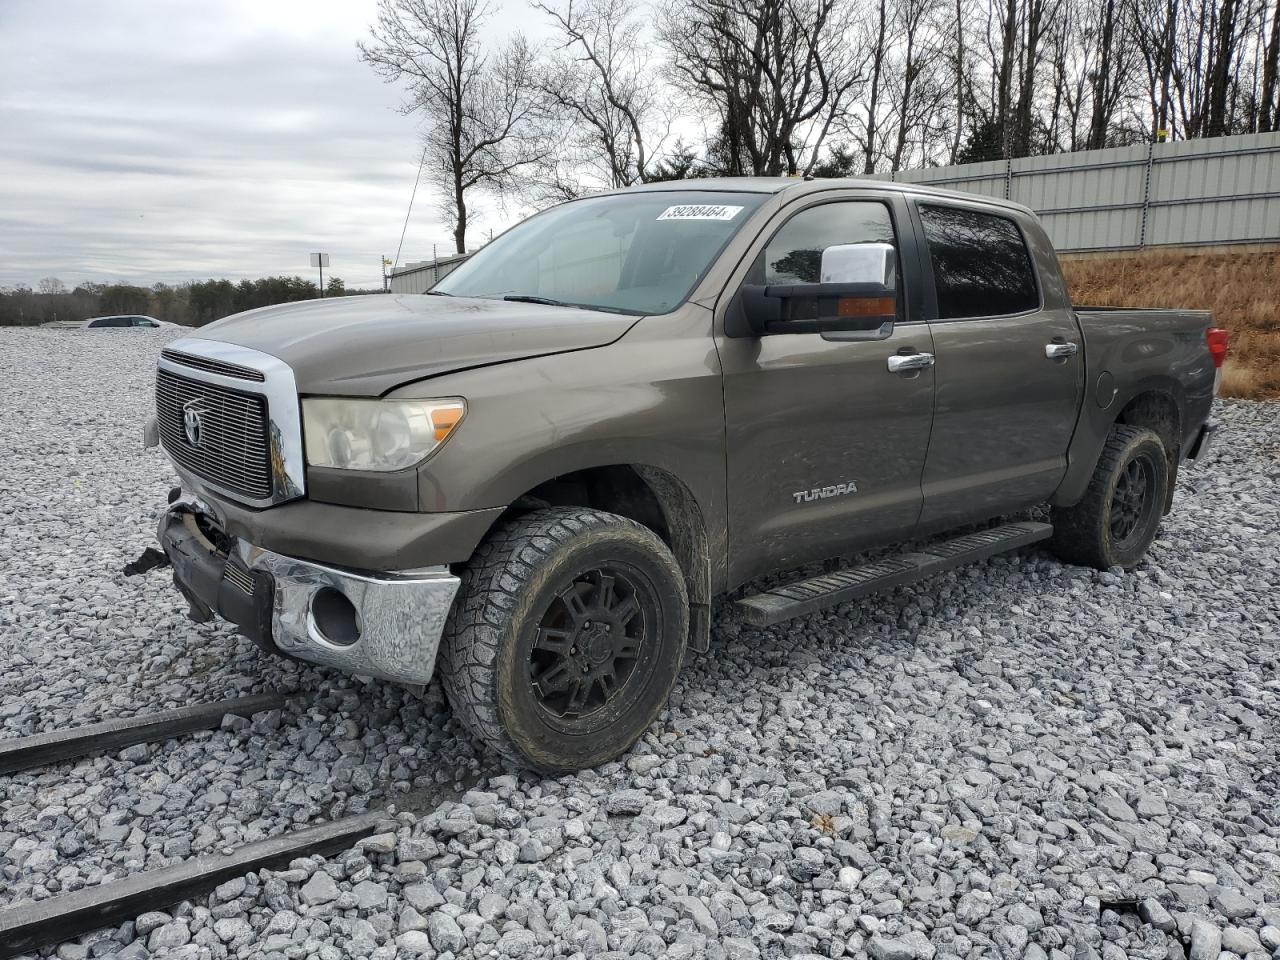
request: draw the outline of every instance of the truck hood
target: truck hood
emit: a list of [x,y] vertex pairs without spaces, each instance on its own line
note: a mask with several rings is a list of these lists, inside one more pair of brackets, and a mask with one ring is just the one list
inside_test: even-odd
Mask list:
[[403,384],[462,369],[606,345],[617,340],[638,320],[634,317],[573,308],[492,300],[415,294],[338,297],[261,308],[234,315],[198,329],[197,337],[242,345],[274,356],[291,366],[300,393],[354,396],[379,396]]

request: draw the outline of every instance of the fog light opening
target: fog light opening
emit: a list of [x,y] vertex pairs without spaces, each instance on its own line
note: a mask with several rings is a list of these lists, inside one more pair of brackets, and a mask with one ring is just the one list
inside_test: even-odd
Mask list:
[[322,587],[315,594],[311,603],[311,611],[312,619],[317,629],[326,641],[341,646],[348,646],[356,642],[360,635],[360,628],[355,608],[345,595],[332,587]]

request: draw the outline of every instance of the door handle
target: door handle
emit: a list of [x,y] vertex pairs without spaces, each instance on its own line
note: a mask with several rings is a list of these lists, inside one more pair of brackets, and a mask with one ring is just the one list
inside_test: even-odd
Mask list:
[[1052,342],[1045,345],[1045,356],[1050,359],[1064,359],[1075,355],[1078,351],[1078,345],[1073,342]]
[[887,357],[887,368],[890,373],[902,373],[926,369],[933,366],[935,362],[935,355],[928,353],[916,353],[904,355],[897,354]]

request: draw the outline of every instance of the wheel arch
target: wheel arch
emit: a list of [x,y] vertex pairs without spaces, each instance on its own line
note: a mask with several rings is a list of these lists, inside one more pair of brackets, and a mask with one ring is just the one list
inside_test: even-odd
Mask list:
[[1112,427],[1120,424],[1151,428],[1164,442],[1169,462],[1170,490],[1164,509],[1166,514],[1171,507],[1173,486],[1184,440],[1184,390],[1177,381],[1167,377],[1153,377],[1145,379],[1104,408],[1096,405],[1091,397],[1085,396],[1086,409],[1082,412],[1068,455],[1068,468],[1063,480],[1049,502],[1055,506],[1069,506],[1079,502],[1083,496]]
[[712,555],[707,527],[702,509],[689,487],[671,472],[651,465],[628,463],[616,463],[579,469],[544,480],[515,499],[495,523],[547,506],[578,506],[605,511],[629,518],[653,530],[671,550],[684,575],[690,608],[689,648],[701,652],[709,650],[712,586]]

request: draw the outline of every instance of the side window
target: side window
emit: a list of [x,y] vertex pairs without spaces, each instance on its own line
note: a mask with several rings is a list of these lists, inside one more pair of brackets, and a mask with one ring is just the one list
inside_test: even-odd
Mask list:
[[1010,315],[1038,308],[1040,300],[1032,262],[1021,233],[1013,221],[1005,217],[959,208],[920,204],[919,210],[932,265],[940,319]]
[[796,214],[781,227],[769,242],[754,270],[758,282],[771,285],[808,284],[820,282],[820,269],[823,249],[833,245],[881,242],[897,245],[892,222],[887,205],[874,201],[837,201],[808,208]]

